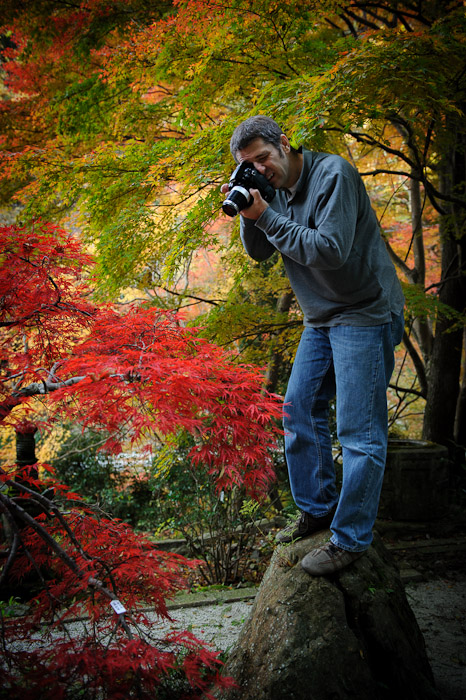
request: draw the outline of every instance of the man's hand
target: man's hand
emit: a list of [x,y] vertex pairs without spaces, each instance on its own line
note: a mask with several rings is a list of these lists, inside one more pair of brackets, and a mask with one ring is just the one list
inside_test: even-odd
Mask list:
[[[249,207],[245,209],[240,211],[240,214],[249,219],[257,220],[266,208],[268,208],[268,204],[263,199],[260,194],[259,190],[255,189],[250,189],[249,191],[252,196],[254,201]],[[229,193],[229,188],[228,184],[223,184],[220,189],[223,194]]]
[[258,189],[250,189],[249,192],[253,196],[254,200],[252,204],[247,208],[239,212],[243,217],[254,220],[257,220],[261,215],[269,206],[262,197]]

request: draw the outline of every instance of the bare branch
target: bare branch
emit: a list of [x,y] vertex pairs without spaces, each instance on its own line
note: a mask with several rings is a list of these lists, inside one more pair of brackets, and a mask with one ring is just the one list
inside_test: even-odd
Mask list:
[[176,291],[166,287],[161,287],[162,290],[170,294],[184,298],[192,299],[202,303],[210,304],[211,305],[218,306],[225,303],[222,299],[218,300],[208,299],[194,295]]
[[[82,547],[57,506],[53,501],[41,494],[28,487],[24,484],[13,480],[6,480],[5,483],[14,490],[27,494],[47,512],[48,514],[53,513],[67,533],[71,541],[79,553],[86,559],[91,560],[90,556]],[[5,475],[6,473],[0,466],[0,473]]]
[[34,529],[40,536],[66,565],[69,568],[80,578],[84,578],[84,572],[81,571],[75,561],[60,547],[56,541],[43,526],[20,506],[11,499],[0,492],[0,503],[15,516]]
[[339,133],[347,133],[353,137],[356,141],[380,148],[386,152],[396,156],[412,167],[416,167],[416,163],[412,160],[403,151],[391,147],[368,134],[362,133],[351,129],[347,130],[343,125],[339,127],[326,127],[326,131],[335,131]]
[[[378,169],[370,171],[364,172],[360,172],[361,177],[375,176],[379,174],[385,174],[398,175],[403,177],[408,178],[412,177],[410,173],[411,172],[398,170],[388,169]],[[420,182],[420,178],[416,178],[419,180]]]
[[395,252],[393,248],[388,241],[384,241],[389,255],[396,267],[402,271],[412,280],[413,273],[412,269],[408,266],[404,260]]
[[14,397],[24,397],[48,394],[59,389],[72,386],[84,380],[87,376],[83,375],[83,376],[72,377],[72,378],[58,382],[54,382],[49,380],[45,380],[41,382],[34,382],[14,393]]
[[380,28],[380,24],[373,22],[366,17],[357,15],[348,8],[344,10],[345,15],[363,25],[366,27],[376,30]]
[[411,358],[416,370],[421,388],[420,394],[423,398],[427,398],[427,393],[428,387],[426,374],[424,364],[419,354],[415,348],[407,332],[404,330],[403,338],[403,342]]

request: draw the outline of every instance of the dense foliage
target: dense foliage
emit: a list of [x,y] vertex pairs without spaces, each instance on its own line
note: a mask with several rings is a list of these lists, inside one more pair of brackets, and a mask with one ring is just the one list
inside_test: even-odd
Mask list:
[[[278,434],[274,421],[282,414],[279,400],[263,393],[261,372],[236,362],[234,357],[183,327],[175,315],[133,304],[126,312],[92,302],[85,267],[91,261],[73,238],[53,225],[37,224],[34,228],[11,226],[0,228],[0,285],[3,301],[0,311],[1,393],[1,424],[15,427],[18,442],[17,465],[4,465],[0,470],[3,485],[0,494],[2,533],[0,588],[2,600],[21,592],[29,614],[2,622],[3,661],[0,670],[8,697],[74,697],[78,684],[84,697],[164,697],[165,688],[168,697],[203,697],[211,685],[223,685],[218,657],[188,634],[165,636],[137,610],[144,605],[152,607],[159,618],[168,618],[165,600],[183,585],[182,572],[190,563],[180,557],[160,553],[144,536],[136,535],[128,525],[101,517],[58,481],[47,465],[35,464],[34,435],[39,426],[50,431],[63,418],[104,433],[104,448],[117,454],[127,444],[170,447],[183,435],[192,437],[186,460],[220,492],[240,487],[255,499],[265,494],[274,474],[270,452]],[[80,635],[68,633],[67,622],[83,614],[90,619]],[[108,615],[108,601],[120,600],[129,614]]]
[[[0,668],[2,683],[1,697],[14,698],[98,698],[119,698],[210,697],[209,688],[230,685],[230,680],[220,676],[221,664],[218,656],[188,632],[177,633],[161,630],[161,621],[169,619],[165,600],[184,585],[183,575],[190,563],[176,555],[158,552],[152,543],[140,534],[135,535],[126,524],[97,517],[71,492],[65,490],[51,478],[39,482],[27,468],[7,473],[1,469],[2,490],[0,500],[6,523],[11,529],[13,541],[1,575],[2,589],[10,581],[10,605],[2,604],[1,612],[3,653]],[[29,588],[28,615],[12,602]],[[39,491],[48,484],[56,496],[52,499]],[[155,621],[142,611],[143,606],[153,609]]]

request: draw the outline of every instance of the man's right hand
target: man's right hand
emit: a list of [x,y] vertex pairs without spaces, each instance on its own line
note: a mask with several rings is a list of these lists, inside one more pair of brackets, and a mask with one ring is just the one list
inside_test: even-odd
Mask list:
[[[257,220],[265,210],[269,206],[262,197],[258,189],[250,189],[249,192],[253,197],[253,201],[249,207],[240,211],[239,213],[246,218],[253,220]],[[223,194],[229,193],[230,189],[228,184],[222,184],[220,189]]]
[[258,189],[250,189],[249,191],[252,196],[254,200],[252,204],[248,207],[240,211],[240,215],[241,215],[245,218],[253,220],[257,220],[268,207],[269,206],[262,197]]

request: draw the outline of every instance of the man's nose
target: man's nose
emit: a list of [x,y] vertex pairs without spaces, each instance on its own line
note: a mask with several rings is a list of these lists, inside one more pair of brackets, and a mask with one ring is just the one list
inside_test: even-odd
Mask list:
[[264,164],[260,163],[254,163],[254,166],[259,173],[263,175],[265,174],[266,168]]

